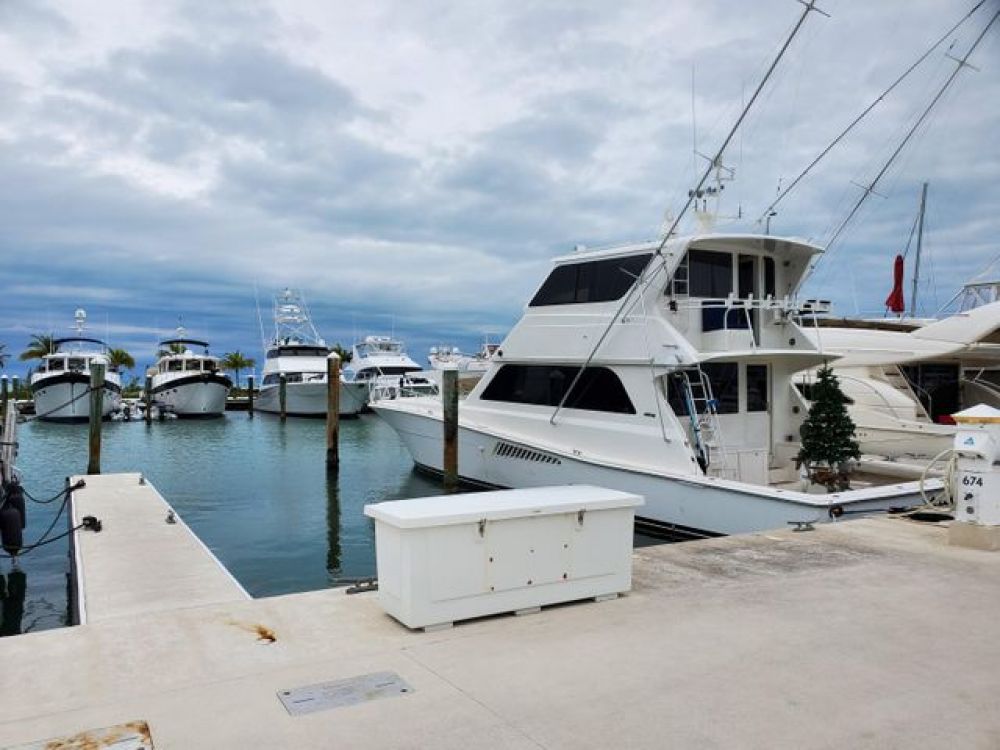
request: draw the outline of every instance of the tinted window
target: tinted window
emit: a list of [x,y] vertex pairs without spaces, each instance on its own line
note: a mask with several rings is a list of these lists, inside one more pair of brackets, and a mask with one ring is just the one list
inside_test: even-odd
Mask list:
[[[541,405],[556,407],[560,402],[579,371],[579,367],[536,365],[504,365],[485,389],[481,398],[485,400]],[[566,400],[565,408],[617,413],[635,414],[635,410],[624,387],[616,374],[606,367],[587,368]]]
[[696,297],[725,298],[731,293],[733,288],[732,269],[733,260],[731,254],[725,253],[691,249],[688,255],[688,270],[690,295]]
[[753,412],[767,411],[768,406],[768,369],[766,365],[748,365],[746,369],[747,375],[747,412]]
[[765,257],[764,260],[764,295],[775,296],[776,283],[775,280],[775,262],[773,258]]
[[629,289],[651,259],[652,253],[633,256],[562,265],[554,268],[529,305],[537,306],[610,301],[620,299]]
[[726,414],[739,413],[739,402],[738,398],[739,390],[738,363],[707,363],[700,366],[707,376],[711,385],[713,395],[716,401],[716,409],[718,414]]

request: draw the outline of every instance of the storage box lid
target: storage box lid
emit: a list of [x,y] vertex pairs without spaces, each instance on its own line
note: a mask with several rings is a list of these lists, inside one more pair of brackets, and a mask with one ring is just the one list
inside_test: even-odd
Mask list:
[[498,520],[537,515],[548,515],[620,508],[636,507],[644,504],[643,498],[638,495],[587,485],[570,485],[487,492],[477,492],[408,499],[365,505],[365,515],[398,528],[414,528],[469,523],[481,520]]

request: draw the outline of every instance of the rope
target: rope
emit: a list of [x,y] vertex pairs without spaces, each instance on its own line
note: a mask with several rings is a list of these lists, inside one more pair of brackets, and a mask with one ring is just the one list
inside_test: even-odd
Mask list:
[[[88,524],[82,523],[72,528],[66,532],[50,539],[48,537],[65,510],[69,500],[70,492],[64,492],[65,496],[59,509],[53,518],[49,526],[37,541],[32,544],[23,546],[16,555],[2,554],[0,557],[13,560],[33,550],[59,540],[73,533]],[[76,489],[75,485],[68,490]]]
[[81,398],[89,394],[94,390],[93,387],[88,385],[88,387],[81,393],[64,403],[42,414],[38,414],[30,416],[23,416],[22,418],[24,422],[30,422],[47,417],[60,410],[74,403]]

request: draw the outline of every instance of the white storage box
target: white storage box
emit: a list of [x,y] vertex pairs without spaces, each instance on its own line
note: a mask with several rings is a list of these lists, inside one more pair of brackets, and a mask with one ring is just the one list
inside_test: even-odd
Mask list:
[[548,604],[617,594],[630,589],[634,509],[644,503],[640,496],[591,486],[562,486],[408,499],[364,506],[366,515],[376,520],[376,548],[380,603],[388,613],[410,628],[428,627],[491,614],[532,609]]

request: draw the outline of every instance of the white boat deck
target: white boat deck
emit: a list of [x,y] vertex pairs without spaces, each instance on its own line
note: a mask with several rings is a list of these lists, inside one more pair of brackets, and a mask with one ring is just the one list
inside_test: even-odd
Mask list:
[[[987,748],[1000,744],[1000,656],[995,627],[1000,615],[1000,554],[948,547],[945,528],[883,517],[828,525],[803,533],[780,531],[635,550],[633,593],[613,601],[553,607],[531,616],[485,618],[432,634],[409,631],[383,613],[375,595],[329,590],[256,600],[199,601],[192,566],[202,566],[197,555],[184,554],[163,576],[189,594],[175,609],[147,597],[116,608],[86,625],[0,640],[0,657],[7,684],[0,720],[0,748],[145,720],[154,748],[296,747],[432,748],[731,748]],[[293,688],[385,671],[396,672],[410,692],[291,716],[277,694]],[[174,533],[160,520],[141,547],[123,536],[106,537],[104,552],[122,567],[138,565],[158,537]],[[88,575],[87,586],[124,585],[125,578]],[[85,564],[96,547],[81,546]]]

